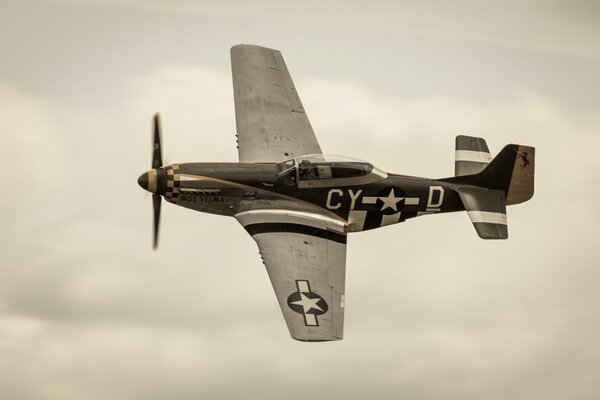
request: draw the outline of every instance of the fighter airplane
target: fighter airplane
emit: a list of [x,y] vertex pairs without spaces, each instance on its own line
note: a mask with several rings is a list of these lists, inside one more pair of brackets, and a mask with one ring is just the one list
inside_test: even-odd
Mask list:
[[429,179],[388,173],[365,161],[323,154],[282,56],[277,50],[251,45],[236,45],[231,50],[239,162],[217,163],[177,163],[163,166],[158,113],[154,118],[152,169],[138,178],[139,186],[153,194],[154,218],[154,248],[158,241],[161,198],[173,204],[198,211],[234,217],[256,241],[291,336],[300,341],[323,341],[342,340],[343,334],[347,235],[398,223],[417,216],[465,210],[480,237],[484,239],[504,239],[508,236],[506,206],[521,203],[531,198],[534,190],[534,148],[509,143],[493,160],[484,138],[457,136],[455,151],[455,176],[441,179]]

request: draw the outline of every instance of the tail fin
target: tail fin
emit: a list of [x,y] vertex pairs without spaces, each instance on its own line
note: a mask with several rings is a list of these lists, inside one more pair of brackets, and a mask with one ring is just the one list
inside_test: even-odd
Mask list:
[[[535,148],[521,145],[511,144],[504,147],[502,151],[480,172],[469,175],[464,175],[443,179],[443,181],[457,184],[456,189],[471,220],[480,237],[486,239],[504,239],[508,237],[506,217],[506,205],[518,204],[527,201],[533,196],[534,190]],[[457,168],[457,174],[464,170]],[[457,149],[457,165],[459,155]],[[479,143],[478,138],[472,138]],[[460,162],[467,162],[465,159]],[[459,142],[457,137],[457,147]]]
[[480,182],[479,186],[500,190],[506,192],[506,204],[509,205],[522,203],[532,198],[534,191],[535,147],[511,144],[506,146],[492,161],[487,168],[477,175]]
[[527,201],[533,196],[534,192],[535,152],[535,148],[527,146],[513,144],[509,144],[491,161],[487,167],[480,172],[472,175],[458,176],[441,180],[453,183],[471,185],[489,189],[500,190],[504,192],[506,197],[506,205],[518,204]]

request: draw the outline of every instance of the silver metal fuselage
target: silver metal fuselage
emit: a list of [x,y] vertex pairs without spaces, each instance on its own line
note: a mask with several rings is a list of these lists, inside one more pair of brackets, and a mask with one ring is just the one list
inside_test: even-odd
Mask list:
[[279,166],[273,163],[180,163],[147,172],[150,181],[148,186],[152,187],[168,201],[180,206],[202,212],[230,216],[254,209],[274,209],[304,211],[313,211],[336,218],[347,223],[349,232],[372,229],[406,220],[420,215],[465,210],[451,183],[422,178],[390,174],[372,180],[358,179],[344,179],[342,186],[340,180],[330,179],[327,184],[316,187],[303,187],[294,181],[282,179]]

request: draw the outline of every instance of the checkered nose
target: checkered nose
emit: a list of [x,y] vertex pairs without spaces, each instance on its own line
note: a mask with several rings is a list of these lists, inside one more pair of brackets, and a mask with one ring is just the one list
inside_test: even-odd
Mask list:
[[156,168],[144,173],[138,178],[138,182],[139,186],[148,191],[152,193],[161,194],[165,194],[167,185],[166,173],[164,168]]

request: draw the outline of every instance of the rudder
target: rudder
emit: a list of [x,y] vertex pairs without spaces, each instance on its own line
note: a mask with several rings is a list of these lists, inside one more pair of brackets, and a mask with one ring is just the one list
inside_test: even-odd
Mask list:
[[511,144],[504,147],[502,151],[494,158],[488,167],[477,176],[479,181],[477,186],[483,186],[492,189],[503,190],[506,194],[506,204],[509,205],[522,203],[532,198],[534,192],[535,158],[535,148],[528,146]]

